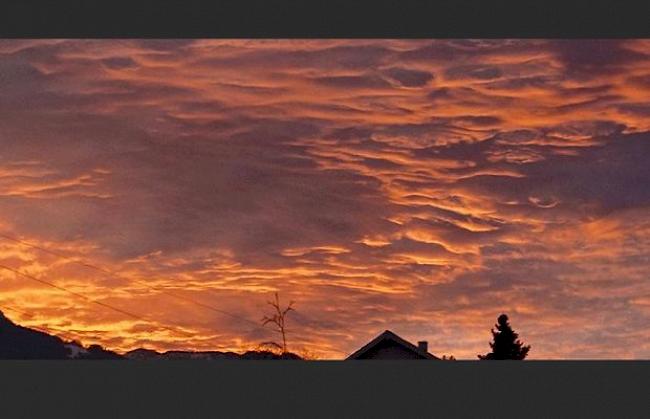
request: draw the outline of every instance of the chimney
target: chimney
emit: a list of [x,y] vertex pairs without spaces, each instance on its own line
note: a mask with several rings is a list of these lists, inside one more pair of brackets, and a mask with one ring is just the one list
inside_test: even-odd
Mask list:
[[418,349],[420,352],[427,353],[428,351],[428,342],[426,341],[419,341],[418,344]]

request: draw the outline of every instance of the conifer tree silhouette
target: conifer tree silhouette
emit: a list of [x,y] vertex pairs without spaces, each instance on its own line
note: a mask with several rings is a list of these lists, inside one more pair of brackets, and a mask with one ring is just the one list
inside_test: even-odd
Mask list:
[[531,347],[530,345],[524,345],[518,338],[518,334],[514,332],[510,325],[506,314],[501,314],[498,318],[498,322],[492,330],[493,340],[490,344],[492,351],[484,355],[478,355],[479,360],[524,360],[526,357]]

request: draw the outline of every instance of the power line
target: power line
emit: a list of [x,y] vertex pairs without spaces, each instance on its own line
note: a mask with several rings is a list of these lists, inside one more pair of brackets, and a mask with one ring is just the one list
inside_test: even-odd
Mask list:
[[198,306],[235,319],[251,324],[254,328],[268,332],[269,330],[259,325],[258,323],[246,318],[195,300],[163,289],[158,288],[138,279],[126,278],[120,274],[90,263],[79,261],[63,254],[7,235],[0,232],[0,237],[26,246],[52,255],[76,264],[85,267],[95,270],[111,277],[129,280],[141,285],[149,289],[177,299],[185,301]]
[[[211,306],[181,295],[172,293],[163,289],[156,288],[143,281],[124,277],[120,274],[90,263],[80,261],[55,251],[0,233],[0,237],[17,243],[52,255],[75,264],[95,270],[111,277],[126,279],[142,285],[150,289],[172,297],[186,301],[196,305],[216,312],[248,323],[254,326],[254,328],[266,332],[270,332],[270,330],[259,325],[255,322],[246,318]],[[71,294],[88,301],[136,319],[150,323],[158,323],[139,315],[90,298],[84,295],[55,284],[21,272],[13,268],[0,264],[0,268],[13,272],[16,274]],[[178,332],[187,336],[193,336],[193,335],[179,329],[172,328],[159,324],[158,327],[171,331]]]
[[0,268],[10,271],[22,277],[41,283],[83,299],[90,302],[109,309],[135,319],[149,323],[166,330],[183,334],[188,337],[194,335],[179,329],[159,324],[154,321],[137,314],[124,310],[91,298],[83,294],[71,290],[53,283],[22,272],[16,269],[0,264]]
[[[58,329],[52,328],[48,329],[30,325],[29,328],[36,330],[43,333],[50,334],[53,332],[58,336],[62,337],[69,342],[74,341],[74,338],[70,338],[70,336],[67,336],[68,331],[64,332]],[[19,314],[23,315],[29,318],[33,317],[32,314],[16,308],[4,305],[0,305],[0,309],[4,311],[12,311]]]

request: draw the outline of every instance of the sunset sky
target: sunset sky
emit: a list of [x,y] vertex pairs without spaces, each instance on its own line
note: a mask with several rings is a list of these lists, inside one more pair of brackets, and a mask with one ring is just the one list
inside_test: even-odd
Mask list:
[[[411,341],[428,340],[430,353],[468,359],[489,351],[490,329],[503,311],[523,340],[532,345],[529,359],[650,359],[650,40],[178,40],[0,40],[0,260],[0,264],[82,295],[75,295],[0,268],[0,309],[16,323],[120,351],[137,348],[245,351],[278,337],[260,325],[275,290],[284,303],[294,299],[296,310],[288,319],[288,349],[328,359],[342,359],[387,328]],[[140,316],[135,319],[91,300]],[[16,238],[56,254],[3,238]]]

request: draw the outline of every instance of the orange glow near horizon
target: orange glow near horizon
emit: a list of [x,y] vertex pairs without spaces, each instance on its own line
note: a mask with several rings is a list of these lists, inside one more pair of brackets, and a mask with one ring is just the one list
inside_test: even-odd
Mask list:
[[[260,323],[276,290],[284,302],[295,300],[297,312],[289,314],[289,350],[341,360],[387,328],[413,342],[428,340],[430,353],[470,360],[489,350],[490,329],[503,311],[523,340],[532,345],[530,359],[650,359],[650,163],[650,43],[646,40],[192,40],[1,40],[0,55],[0,235],[17,238],[46,251],[0,237],[0,264],[83,295],[76,296],[0,268],[0,309],[16,323],[122,352],[141,347],[162,350],[249,350],[277,337]],[[138,319],[107,309],[106,305],[137,314]]]

